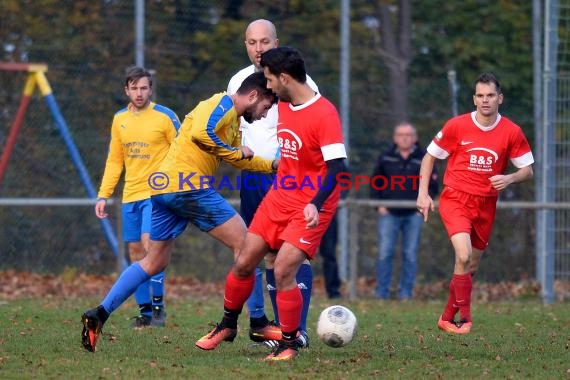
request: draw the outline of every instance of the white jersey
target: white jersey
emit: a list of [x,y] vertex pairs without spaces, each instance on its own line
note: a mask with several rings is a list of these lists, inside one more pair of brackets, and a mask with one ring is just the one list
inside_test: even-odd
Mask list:
[[[277,139],[277,129],[278,115],[277,104],[274,104],[269,110],[266,117],[251,123],[246,122],[242,116],[240,120],[240,130],[242,134],[242,145],[251,148],[255,154],[267,159],[275,159],[279,154],[279,147]],[[227,92],[230,95],[235,94],[242,83],[247,77],[255,72],[255,66],[251,65],[236,73],[230,80],[228,85]],[[307,83],[314,91],[318,92],[318,88],[314,81],[307,75]]]

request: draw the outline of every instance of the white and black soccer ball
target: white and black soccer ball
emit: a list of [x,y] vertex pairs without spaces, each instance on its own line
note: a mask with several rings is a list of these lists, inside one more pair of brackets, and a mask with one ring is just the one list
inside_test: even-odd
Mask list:
[[356,334],[357,328],[357,320],[352,311],[345,307],[340,305],[333,305],[323,310],[318,318],[317,327],[317,334],[321,341],[327,345],[336,348],[345,346],[353,340]]

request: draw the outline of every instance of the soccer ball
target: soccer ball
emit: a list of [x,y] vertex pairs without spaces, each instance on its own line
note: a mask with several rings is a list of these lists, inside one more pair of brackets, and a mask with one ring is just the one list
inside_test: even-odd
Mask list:
[[333,305],[323,310],[318,318],[317,327],[317,334],[321,341],[322,341],[327,345],[335,348],[342,347],[350,343],[356,335],[357,327],[357,320],[352,311],[345,307],[340,305]]

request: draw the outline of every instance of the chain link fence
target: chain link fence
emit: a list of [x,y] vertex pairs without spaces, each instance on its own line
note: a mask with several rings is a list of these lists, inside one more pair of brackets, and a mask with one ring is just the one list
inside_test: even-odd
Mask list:
[[[308,71],[324,94],[338,105],[338,2],[277,3],[268,1],[214,2],[146,1],[146,67],[155,71],[155,100],[173,109],[181,119],[202,99],[226,88],[228,79],[239,69],[249,64],[243,45],[243,31],[248,22],[257,17],[275,19],[282,44],[300,47],[306,58]],[[124,70],[133,63],[133,3],[119,1],[87,2],[50,0],[26,3],[31,18],[23,18],[9,11],[21,2],[6,0],[0,6],[6,16],[2,18],[2,61],[23,62],[44,62],[49,66],[46,75],[94,187],[98,187],[103,173],[112,115],[126,104],[123,88]],[[0,269],[60,273],[70,268],[91,273],[106,274],[117,271],[118,261],[87,199],[87,204],[62,206],[46,205],[17,206],[0,203]],[[35,92],[30,102],[0,190],[0,198],[87,198],[87,193],[58,128],[40,94]],[[381,101],[391,92],[381,54],[377,49],[378,37],[363,20],[374,21],[366,2],[353,2],[352,37],[351,105],[350,168],[352,173],[371,175],[376,158],[391,142],[391,110]],[[494,235],[478,276],[485,281],[519,280],[535,274],[535,218],[533,209],[514,209],[498,211]],[[428,62],[429,50],[419,50],[411,69],[410,118],[418,127],[421,142],[424,146],[450,115],[447,69]],[[230,251],[191,226],[176,242],[170,273],[193,276],[203,281],[217,281],[223,278],[232,261]],[[450,245],[438,216],[434,216],[424,229],[420,251],[419,282],[428,282],[448,277],[452,270],[453,258]],[[373,207],[359,207],[350,227],[358,227],[358,237],[349,248],[357,251],[358,276],[373,279],[377,244],[377,216]],[[0,72],[0,145],[4,147],[21,98],[28,72]],[[513,187],[502,195],[504,201],[534,199],[533,183]],[[470,110],[470,76],[457,70],[461,86],[459,110]],[[525,97],[510,96],[504,111],[533,108],[516,103]],[[368,189],[350,192],[351,199],[368,199]],[[114,229],[120,229],[117,220],[118,210],[113,208],[110,221]],[[527,129],[532,113],[516,115]],[[234,169],[223,166],[219,175],[235,175]],[[237,192],[228,191],[222,194],[231,200],[238,197]],[[45,13],[50,15],[37,22],[31,16]],[[524,83],[532,78],[517,78],[511,85]],[[320,259],[316,259],[315,272],[320,275]],[[314,25],[314,14],[319,14],[319,25]]]

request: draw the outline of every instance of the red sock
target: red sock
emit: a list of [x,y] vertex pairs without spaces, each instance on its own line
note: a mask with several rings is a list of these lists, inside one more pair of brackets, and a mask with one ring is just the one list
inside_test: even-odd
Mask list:
[[442,320],[447,321],[452,321],[459,309],[455,304],[455,290],[454,279],[452,276],[449,286],[449,291],[448,300],[442,315]]
[[291,340],[295,338],[300,326],[301,314],[303,303],[302,295],[300,289],[296,286],[292,289],[283,291],[277,290],[277,303],[279,319],[280,324],[283,336],[284,339]]
[[224,309],[241,312],[244,304],[250,295],[253,289],[255,278],[255,274],[253,274],[249,277],[244,279],[240,279],[235,276],[231,269],[226,278],[224,301]]
[[461,320],[471,321],[471,317],[470,306],[471,302],[472,282],[472,277],[470,273],[461,275],[455,274],[453,276],[455,284],[455,290],[456,298],[455,303],[459,310],[461,316]]

